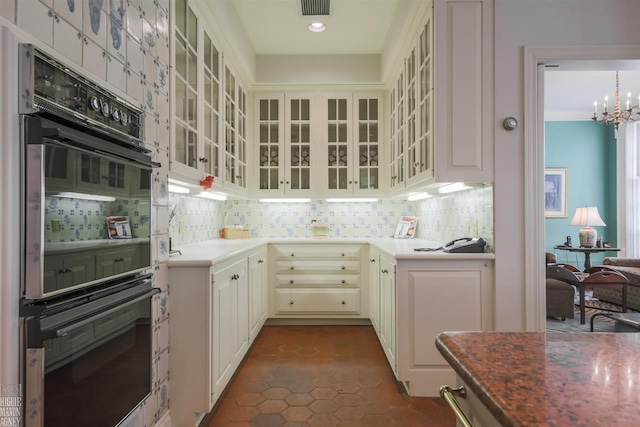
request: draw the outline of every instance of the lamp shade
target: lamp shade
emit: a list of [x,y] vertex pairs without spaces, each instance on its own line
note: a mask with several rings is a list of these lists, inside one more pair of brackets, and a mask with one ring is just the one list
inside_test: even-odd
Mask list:
[[583,226],[579,232],[580,247],[592,247],[596,246],[597,236],[597,231],[590,226],[604,226],[606,225],[601,218],[596,207],[580,207],[577,208],[573,218],[570,223],[570,225],[581,225]]
[[596,226],[606,226],[599,214],[597,207],[578,207],[570,224],[571,225]]

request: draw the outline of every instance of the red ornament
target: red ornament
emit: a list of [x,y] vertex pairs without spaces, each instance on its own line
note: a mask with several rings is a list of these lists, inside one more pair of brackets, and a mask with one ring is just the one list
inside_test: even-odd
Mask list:
[[207,190],[211,188],[213,184],[214,180],[214,177],[210,175],[209,175],[203,179],[200,183],[200,186],[205,190]]

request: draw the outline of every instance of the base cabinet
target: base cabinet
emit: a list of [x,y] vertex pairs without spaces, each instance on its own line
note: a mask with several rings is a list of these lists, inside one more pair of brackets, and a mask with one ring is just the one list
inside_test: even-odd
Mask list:
[[336,319],[357,318],[368,318],[368,286],[361,287],[361,283],[365,283],[369,271],[361,269],[365,253],[364,245],[311,242],[302,244],[275,244],[270,246],[270,275],[272,285],[271,292],[270,317],[281,318],[332,318]]
[[398,377],[397,340],[397,313],[396,309],[397,305],[396,294],[396,261],[383,255],[380,258],[380,273],[379,277],[380,293],[380,326],[379,339],[394,374]]
[[398,379],[404,381],[411,396],[438,396],[440,386],[444,384],[453,384],[455,380],[455,373],[437,350],[435,344],[436,335],[444,331],[493,331],[493,260],[453,260],[405,261],[399,260],[397,272],[397,306],[403,308],[397,312]]
[[[478,398],[470,389],[468,385],[458,376],[456,376],[456,387],[464,387],[465,391],[465,398],[456,397],[456,400],[460,408],[474,427],[499,427],[501,425]],[[460,422],[457,420],[457,426],[461,426]]]
[[251,342],[259,332],[266,319],[266,270],[263,266],[266,262],[266,247],[209,267],[173,267],[169,268],[172,311],[170,322],[171,350],[170,364],[171,380],[171,419],[174,426],[194,426],[199,415],[209,412],[222,393],[246,354]]

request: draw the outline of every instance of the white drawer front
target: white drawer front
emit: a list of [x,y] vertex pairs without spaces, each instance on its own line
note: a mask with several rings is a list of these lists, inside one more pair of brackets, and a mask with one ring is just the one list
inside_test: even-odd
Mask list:
[[359,287],[359,275],[350,275],[346,274],[342,275],[332,274],[301,274],[297,275],[293,274],[280,274],[276,276],[276,286],[281,287],[285,286],[292,287],[332,287],[336,288],[345,287]]
[[330,289],[276,289],[276,298],[277,312],[281,314],[288,313],[351,313],[358,314],[360,309],[360,289],[338,289],[332,288]]
[[360,259],[361,245],[341,245],[319,244],[309,244],[307,245],[275,245],[273,249],[276,259],[324,259],[328,258],[333,259]]
[[303,274],[308,273],[339,273],[356,274],[360,272],[360,261],[346,261],[338,260],[336,261],[276,261],[276,273],[285,273],[294,274],[299,273]]

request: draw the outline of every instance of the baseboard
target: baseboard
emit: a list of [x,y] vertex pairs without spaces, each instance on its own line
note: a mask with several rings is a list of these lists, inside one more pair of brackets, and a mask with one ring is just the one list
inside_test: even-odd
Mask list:
[[265,323],[265,326],[281,326],[292,325],[299,326],[314,325],[312,326],[321,325],[335,325],[358,326],[371,326],[371,321],[368,319],[341,319],[333,318],[329,319],[323,318],[268,318]]

